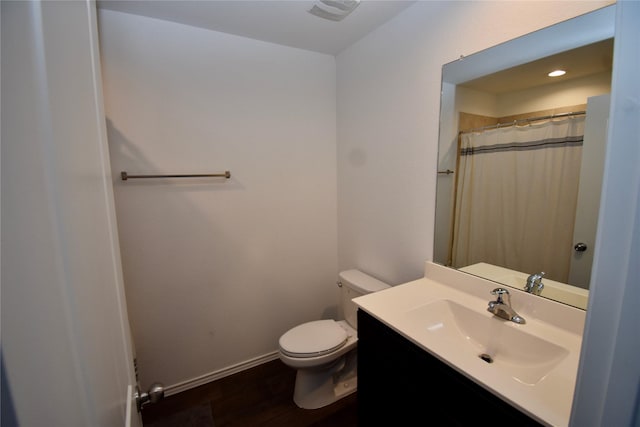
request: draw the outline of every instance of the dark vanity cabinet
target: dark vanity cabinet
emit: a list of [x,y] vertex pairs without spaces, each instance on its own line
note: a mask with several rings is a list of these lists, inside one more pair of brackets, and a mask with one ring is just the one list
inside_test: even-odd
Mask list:
[[539,426],[540,424],[453,369],[362,310],[358,310],[358,418],[360,426],[475,426],[490,425],[513,426]]

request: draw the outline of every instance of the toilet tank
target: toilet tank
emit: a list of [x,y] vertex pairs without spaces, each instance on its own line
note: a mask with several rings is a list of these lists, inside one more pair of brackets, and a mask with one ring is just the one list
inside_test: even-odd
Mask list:
[[351,299],[364,295],[386,289],[391,287],[391,286],[375,278],[355,269],[343,271],[339,275],[339,282],[341,293],[341,307],[344,318],[352,327],[357,329],[357,307]]

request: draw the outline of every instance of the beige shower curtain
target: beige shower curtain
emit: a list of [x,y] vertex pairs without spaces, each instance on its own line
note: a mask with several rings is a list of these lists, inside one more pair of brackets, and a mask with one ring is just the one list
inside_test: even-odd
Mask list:
[[480,262],[484,262],[527,273],[545,271],[548,278],[567,283],[572,246],[573,229],[580,171],[584,130],[584,116],[531,124],[462,134],[452,247],[453,267],[462,267]]

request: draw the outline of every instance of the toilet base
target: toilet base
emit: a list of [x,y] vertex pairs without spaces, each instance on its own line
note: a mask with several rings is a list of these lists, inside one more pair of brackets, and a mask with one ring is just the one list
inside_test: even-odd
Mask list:
[[328,405],[338,400],[351,394],[357,390],[357,355],[355,350],[349,353],[328,368],[320,369],[298,369],[296,375],[296,379],[293,399],[297,406],[304,409],[317,409]]

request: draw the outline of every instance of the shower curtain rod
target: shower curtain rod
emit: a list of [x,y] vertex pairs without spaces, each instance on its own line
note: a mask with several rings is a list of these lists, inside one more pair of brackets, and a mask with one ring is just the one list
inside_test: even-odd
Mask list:
[[468,130],[460,131],[459,134],[463,134],[491,129],[495,129],[503,127],[514,126],[520,123],[526,123],[536,121],[552,119],[556,118],[567,117],[586,114],[586,111],[578,111],[574,112],[569,112],[543,116],[527,118],[523,119],[519,119],[508,122],[485,126]]

